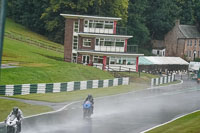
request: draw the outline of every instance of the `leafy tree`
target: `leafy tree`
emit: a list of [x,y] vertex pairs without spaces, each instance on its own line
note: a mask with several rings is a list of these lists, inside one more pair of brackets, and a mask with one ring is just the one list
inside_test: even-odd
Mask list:
[[195,23],[194,10],[194,6],[196,2],[194,4],[194,0],[176,0],[176,5],[180,8],[179,17],[179,18],[181,22],[181,24],[193,24]]
[[196,23],[197,23],[199,27],[199,32],[200,30],[200,9],[199,11],[200,7],[200,1],[199,0],[195,0],[194,3],[195,3],[194,8],[194,17],[196,21]]
[[12,18],[14,21],[19,23],[31,29],[32,30],[41,34],[45,34],[45,30],[44,26],[45,24],[40,18],[41,14],[43,13],[45,8],[48,7],[49,0],[17,0],[13,0],[8,2],[8,16]]
[[137,45],[144,46],[148,42],[150,38],[149,37],[149,31],[145,23],[146,19],[145,12],[147,7],[148,9],[148,0],[131,0],[129,1],[128,16],[128,33],[134,36],[133,37],[133,38],[129,40],[129,45],[135,44]]
[[153,39],[163,39],[165,34],[173,27],[175,20],[177,17],[179,13],[179,9],[176,4],[174,0],[148,0],[149,2],[149,7],[146,11],[146,16],[147,20],[146,22],[147,26],[150,31],[151,37]]
[[[87,14],[91,15],[91,14],[95,15],[100,14],[103,16],[109,16],[122,17],[124,21],[123,22],[122,24],[125,24],[127,17],[128,0],[108,0],[110,1],[102,0],[50,0],[50,5],[41,16],[42,20],[46,23],[45,27],[48,32],[48,37],[52,40],[56,41],[57,42],[63,43],[64,37],[64,26],[65,28],[64,22],[65,22],[63,17],[59,15],[61,14],[59,13],[79,14]],[[93,13],[97,13],[98,14],[93,14]]]

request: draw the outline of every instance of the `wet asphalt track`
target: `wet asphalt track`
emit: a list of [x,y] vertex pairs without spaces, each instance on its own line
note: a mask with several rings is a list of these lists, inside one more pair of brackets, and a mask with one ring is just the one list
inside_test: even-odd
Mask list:
[[175,86],[165,87],[155,89],[151,89],[128,94],[110,97],[107,97],[99,99],[95,99],[95,105],[94,114],[91,119],[85,120],[82,119],[82,107],[81,103],[78,103],[71,105],[63,111],[56,113],[43,115],[25,119],[23,122],[23,133],[138,133],[145,130],[157,125],[161,124],[181,115],[200,109],[200,86],[194,81],[190,81],[186,80],[183,84]]

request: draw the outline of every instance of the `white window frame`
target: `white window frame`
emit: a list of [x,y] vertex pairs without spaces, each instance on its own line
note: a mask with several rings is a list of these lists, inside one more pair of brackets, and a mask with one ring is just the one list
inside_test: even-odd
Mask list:
[[[91,47],[92,43],[91,45],[91,39],[85,38],[83,38],[83,46],[86,47]],[[86,43],[90,43],[90,45],[86,45]]]
[[194,45],[193,44],[192,40],[190,40],[190,46]]
[[[95,24],[102,24],[102,28],[99,29],[114,29],[114,21],[110,21],[96,20],[91,20],[87,19],[85,20],[84,21],[84,27],[87,28],[99,28],[95,26],[97,25]],[[104,28],[107,26],[105,25],[110,26],[112,27],[110,28]],[[87,25],[86,23],[87,21]],[[91,27],[90,25],[91,23]]]
[[73,58],[73,62],[76,63],[77,61],[77,54],[75,53],[72,54]]
[[[78,33],[79,32],[79,20],[75,20],[74,23],[73,31],[76,33]],[[78,24],[76,23],[77,21],[78,23]],[[75,27],[78,26],[77,28]],[[76,26],[76,24],[77,24],[77,25]],[[76,32],[76,30],[77,30],[77,31]]]
[[187,46],[190,46],[190,42],[191,41],[187,40]]
[[[78,36],[73,36],[73,44],[72,48],[77,50],[78,48]],[[75,37],[77,37],[77,43],[75,43],[75,39],[76,41]]]
[[[125,40],[126,39],[113,38],[107,39],[109,38],[96,38],[96,40],[100,40],[98,42],[98,44],[95,43],[96,46],[105,46],[105,41],[109,41],[109,40],[115,43],[114,44],[113,46],[116,47],[124,47],[125,45]],[[117,41],[118,42],[123,42],[124,44],[123,46],[116,46]],[[96,42],[98,41],[94,41]],[[102,45],[101,44],[102,41]]]

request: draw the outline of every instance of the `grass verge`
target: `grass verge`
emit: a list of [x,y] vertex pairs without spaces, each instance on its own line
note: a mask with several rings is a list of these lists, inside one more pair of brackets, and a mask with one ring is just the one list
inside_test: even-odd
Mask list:
[[69,102],[73,101],[82,100],[89,94],[91,94],[95,97],[98,97],[111,95],[123,93],[137,90],[142,89],[149,87],[148,84],[131,83],[130,85],[119,86],[104,88],[89,89],[87,90],[81,90],[69,92],[52,93],[42,94],[37,94],[23,95],[19,95],[13,96],[11,97],[23,99],[36,100],[40,101],[55,102],[55,103],[60,102]]
[[146,133],[199,133],[200,131],[200,111],[198,112],[193,113],[181,118],[174,121],[170,123],[165,125],[152,130]]
[[22,111],[24,116],[27,116],[41,113],[51,111],[53,110],[49,107],[44,106],[32,105],[16,101],[3,99],[0,99],[0,113],[1,111],[0,117],[0,121],[4,121],[7,117],[10,112],[11,112],[12,108],[16,106],[20,108]]
[[46,83],[64,82],[73,81],[81,81],[85,80],[104,79],[108,79],[113,78],[113,76],[107,72],[102,71],[99,69],[89,66],[85,66],[80,64],[68,63],[63,61],[63,56],[65,55],[52,51],[48,51],[44,49],[39,48],[35,46],[31,46],[23,42],[18,41],[7,38],[6,37],[4,42],[5,42],[3,54],[3,62],[6,63],[15,63],[18,67],[14,68],[2,69],[1,75],[1,79],[0,84],[2,85],[9,84],[13,84]]

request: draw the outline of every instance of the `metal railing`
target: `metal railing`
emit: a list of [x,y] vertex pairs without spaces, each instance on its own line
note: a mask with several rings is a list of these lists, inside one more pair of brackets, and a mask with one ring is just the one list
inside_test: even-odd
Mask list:
[[[133,72],[134,71],[135,73],[136,69],[123,66],[116,66],[106,65],[105,68],[106,71],[112,71],[123,72],[121,71],[126,72]],[[103,70],[103,64],[96,64],[92,66],[98,68],[102,70]]]
[[99,34],[107,34],[122,35],[128,35],[127,28],[128,27],[116,27],[116,31],[114,34],[114,29],[110,29],[98,28],[88,28],[86,32],[85,30],[84,33],[88,33]]
[[28,43],[28,44],[37,46],[41,48],[43,48],[47,50],[50,50],[61,53],[64,53],[64,46],[59,46],[61,47],[52,46],[56,44],[53,43],[44,41],[45,40],[38,40],[24,35],[14,32],[5,32],[5,37],[6,37],[17,40]]
[[138,45],[127,45],[127,51],[125,52],[130,53],[138,53]]
[[95,50],[95,51],[110,52],[126,53],[138,53],[138,45],[128,45],[126,51],[124,47],[109,46],[99,46],[97,47],[96,45]]

